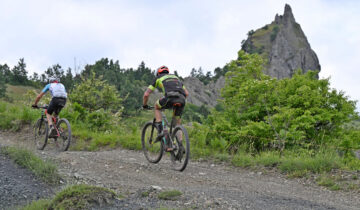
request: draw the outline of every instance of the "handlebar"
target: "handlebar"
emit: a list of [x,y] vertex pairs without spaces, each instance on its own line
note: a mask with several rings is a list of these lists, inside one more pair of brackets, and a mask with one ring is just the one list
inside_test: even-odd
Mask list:
[[36,106],[32,105],[32,108],[35,109],[48,109],[48,106],[47,105],[41,106]]
[[153,110],[155,107],[148,106],[147,108],[141,107],[140,110]]

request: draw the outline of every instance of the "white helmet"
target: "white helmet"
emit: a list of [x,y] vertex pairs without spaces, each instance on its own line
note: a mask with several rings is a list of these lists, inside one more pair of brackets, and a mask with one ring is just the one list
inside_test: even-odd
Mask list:
[[60,82],[60,79],[57,77],[53,76],[48,78],[50,83],[59,82]]

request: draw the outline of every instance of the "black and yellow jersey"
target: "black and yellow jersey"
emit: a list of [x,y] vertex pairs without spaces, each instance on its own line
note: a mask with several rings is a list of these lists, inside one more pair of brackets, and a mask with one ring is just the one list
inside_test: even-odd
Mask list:
[[169,92],[178,92],[184,95],[185,97],[185,87],[177,76],[169,74],[164,73],[157,76],[154,81],[148,88],[154,91],[156,87],[157,88],[159,87],[163,92],[165,95]]

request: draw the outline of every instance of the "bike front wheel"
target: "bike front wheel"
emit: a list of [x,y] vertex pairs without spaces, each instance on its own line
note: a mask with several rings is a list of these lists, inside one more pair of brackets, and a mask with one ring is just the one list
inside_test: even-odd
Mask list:
[[183,171],[186,167],[189,161],[190,153],[190,144],[187,130],[181,125],[175,127],[171,135],[172,144],[173,148],[176,148],[171,153],[171,159],[173,166],[174,170],[181,171]]
[[37,149],[42,150],[44,149],[47,143],[48,137],[48,125],[45,119],[38,119],[36,123],[35,122],[34,131],[35,142]]
[[145,156],[148,161],[152,163],[157,163],[161,160],[163,153],[163,146],[162,141],[157,139],[158,133],[157,134],[157,129],[153,126],[153,122],[149,122],[144,125],[142,132],[141,138],[142,144],[142,148]]
[[56,140],[57,142],[57,146],[59,151],[67,151],[70,145],[71,139],[71,129],[70,124],[67,119],[60,119],[57,124],[57,128],[59,132],[59,136]]

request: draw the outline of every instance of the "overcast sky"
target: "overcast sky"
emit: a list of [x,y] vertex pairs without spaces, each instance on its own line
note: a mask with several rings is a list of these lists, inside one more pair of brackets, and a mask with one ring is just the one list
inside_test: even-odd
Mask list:
[[0,0],[0,24],[1,28],[0,43],[0,64],[15,65],[19,58],[24,58],[30,74],[34,72],[42,73],[49,66],[58,63],[65,69],[69,67],[74,68],[76,59],[76,66],[81,68],[86,64],[91,64],[104,57],[118,60],[122,68],[137,67],[143,60],[148,67],[154,69],[161,65],[166,65],[172,70],[176,70],[183,76],[188,75],[193,67],[202,67],[204,71],[212,71],[217,67],[222,67],[231,60],[236,58],[237,52],[241,47],[241,41],[247,38],[246,33],[252,29],[257,29],[273,21],[276,13],[283,14],[285,2],[291,5],[296,20],[301,26],[312,48],[318,56],[322,69],[320,73],[321,78],[331,77],[332,87],[344,91],[354,100],[360,100],[360,73],[357,69],[360,65],[360,0],[305,0],[301,1],[265,0],[162,0],[122,0],[23,0]]

